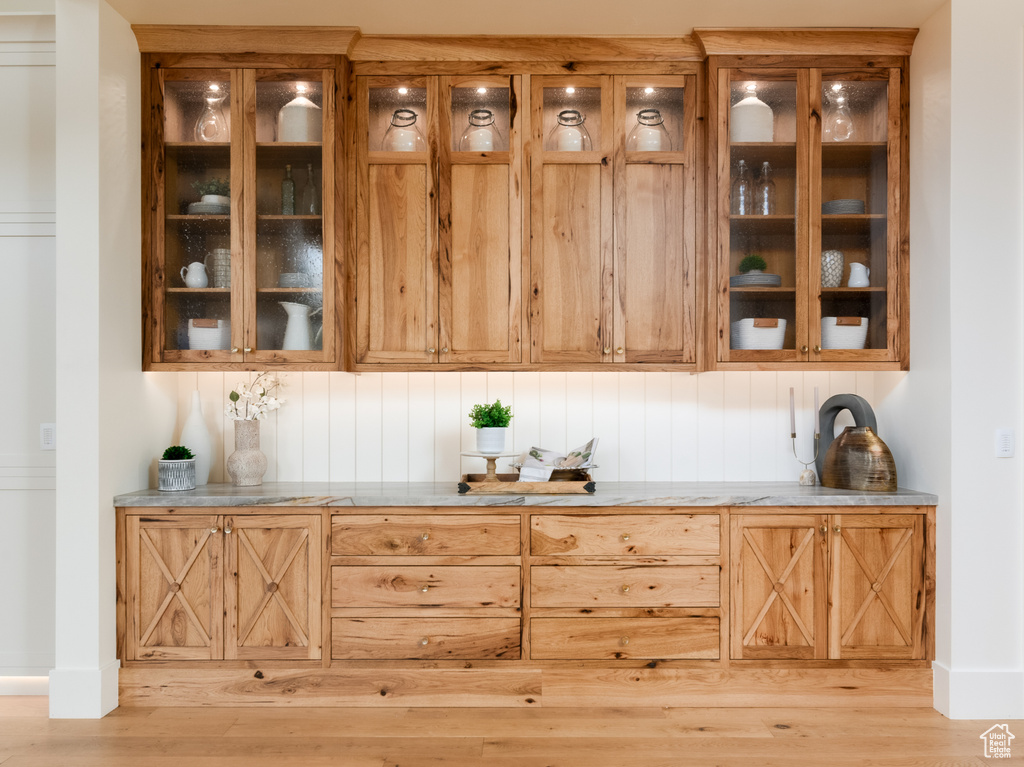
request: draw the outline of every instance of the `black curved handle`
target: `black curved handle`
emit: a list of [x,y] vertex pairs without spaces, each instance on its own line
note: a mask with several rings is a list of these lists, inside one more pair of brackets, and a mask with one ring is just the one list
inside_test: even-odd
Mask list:
[[822,404],[819,411],[820,429],[821,429],[816,466],[819,479],[823,476],[823,469],[828,449],[834,439],[834,423],[839,413],[845,410],[849,410],[855,421],[855,425],[859,427],[866,426],[871,428],[873,432],[878,433],[876,417],[869,403],[863,398],[854,394],[839,394],[831,397]]

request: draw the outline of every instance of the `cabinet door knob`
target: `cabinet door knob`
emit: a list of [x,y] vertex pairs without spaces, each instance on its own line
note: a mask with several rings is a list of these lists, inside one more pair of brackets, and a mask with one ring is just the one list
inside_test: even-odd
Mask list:
[[231,351],[232,354],[236,354],[239,352],[239,348],[237,347],[232,347],[230,351]]
[[624,352],[624,351],[623,347],[618,347],[616,350],[616,354],[618,355],[622,355]]
[[827,526],[824,524],[822,524],[819,529],[822,534],[825,534],[827,531]]
[[623,541],[628,541],[630,538],[630,534],[628,533],[624,533],[620,536]]
[[429,638],[427,637],[422,637],[419,641],[419,645],[425,646],[429,644]]
[[624,584],[623,586],[622,584],[621,591],[624,593],[628,593],[630,589],[629,585],[628,584]]
[[815,345],[812,350],[816,353],[820,353],[821,352],[821,348],[819,345]]
[[443,347],[441,350],[442,353],[448,353],[449,349],[447,347]]
[[225,526],[224,530],[225,534],[231,534],[233,530],[232,526],[229,524]]
[[606,354],[610,354],[611,350],[611,348],[609,347],[604,347],[603,351],[605,355]]
[[841,528],[839,524],[835,524],[837,525],[834,525],[833,530],[836,534],[841,532]]
[[427,593],[429,590],[429,585],[423,585],[419,590],[423,593]]
[[425,541],[429,540],[429,533],[425,532],[419,536],[421,541]]
[[434,354],[436,350],[434,349],[436,348],[430,347],[432,348],[427,348],[426,352],[429,354]]
[[215,534],[219,532],[219,528],[218,527],[214,527],[210,529],[211,534]]
[[620,645],[625,646],[629,644],[629,638],[628,636],[624,636],[620,638]]
[[800,348],[801,353],[807,353],[808,351],[808,346],[804,345]]
[[250,347],[246,347],[242,350],[246,353],[250,353],[254,350]]

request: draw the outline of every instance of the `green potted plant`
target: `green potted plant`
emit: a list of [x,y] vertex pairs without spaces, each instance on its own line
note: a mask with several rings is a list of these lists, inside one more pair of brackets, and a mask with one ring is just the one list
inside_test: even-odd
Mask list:
[[740,274],[749,274],[747,273],[760,274],[768,267],[765,259],[756,253],[751,253],[744,257],[739,263],[738,270]]
[[192,183],[192,187],[195,192],[201,196],[201,202],[211,204],[230,205],[230,181],[226,178],[212,178],[207,180],[196,181]]
[[504,449],[506,431],[512,417],[511,406],[502,406],[499,398],[492,404],[475,404],[469,414],[471,426],[477,430],[477,452],[491,454],[501,453]]
[[189,448],[182,446],[170,446],[164,452],[158,463],[159,491],[175,491],[194,490],[196,486],[196,458]]

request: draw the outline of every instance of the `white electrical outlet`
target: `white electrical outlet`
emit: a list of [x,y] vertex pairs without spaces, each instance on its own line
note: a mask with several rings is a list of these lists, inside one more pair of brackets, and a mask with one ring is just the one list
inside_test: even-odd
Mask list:
[[1010,458],[1014,456],[1015,446],[1015,435],[1013,429],[1005,428],[995,429],[995,457],[1000,458]]
[[42,423],[40,426],[40,450],[56,450],[56,424],[52,423]]

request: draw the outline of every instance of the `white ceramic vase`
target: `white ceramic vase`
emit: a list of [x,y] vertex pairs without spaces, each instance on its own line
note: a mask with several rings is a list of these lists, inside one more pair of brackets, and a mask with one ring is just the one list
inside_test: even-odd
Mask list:
[[193,391],[190,411],[182,428],[179,443],[192,451],[196,459],[195,480],[198,485],[208,485],[212,459],[212,439],[203,416],[201,400],[199,391]]
[[266,471],[268,463],[266,456],[260,451],[260,422],[256,420],[235,420],[234,425],[234,431],[235,451],[227,458],[227,470],[234,486],[257,486],[262,484],[262,478]]
[[844,255],[842,251],[838,250],[826,250],[822,252],[821,271],[821,285],[825,288],[835,288],[840,287],[844,269]]
[[477,429],[477,451],[481,453],[494,454],[499,454],[504,450],[507,427],[484,427]]

